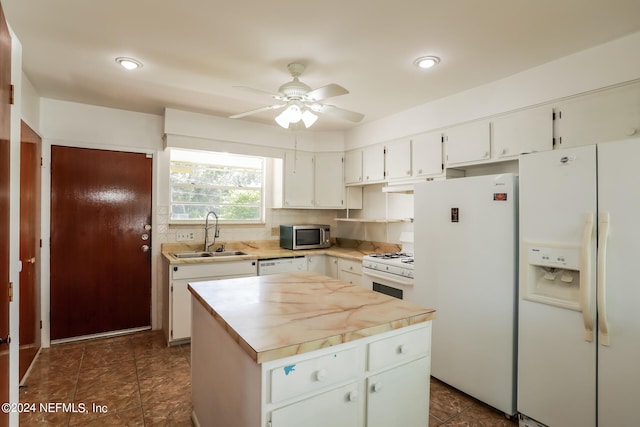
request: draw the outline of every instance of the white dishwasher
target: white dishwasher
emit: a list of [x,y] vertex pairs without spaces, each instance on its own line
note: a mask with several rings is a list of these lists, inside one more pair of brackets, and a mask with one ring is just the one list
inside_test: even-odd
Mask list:
[[307,264],[306,257],[302,256],[303,257],[294,257],[270,259],[260,260],[258,263],[258,276],[283,273],[307,271]]

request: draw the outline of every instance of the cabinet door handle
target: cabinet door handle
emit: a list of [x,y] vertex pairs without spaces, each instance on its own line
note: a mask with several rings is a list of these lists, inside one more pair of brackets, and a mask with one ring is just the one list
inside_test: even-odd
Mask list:
[[382,384],[381,382],[377,382],[373,384],[372,389],[371,387],[372,392],[377,393],[381,391],[382,389]]
[[406,354],[408,353],[408,349],[407,345],[403,344],[402,344],[398,346],[398,353],[401,354]]
[[316,381],[323,381],[325,378],[326,380],[327,372],[325,369],[320,369],[320,370],[316,372]]
[[357,391],[352,391],[348,393],[347,397],[348,401],[353,402],[357,401],[359,396]]

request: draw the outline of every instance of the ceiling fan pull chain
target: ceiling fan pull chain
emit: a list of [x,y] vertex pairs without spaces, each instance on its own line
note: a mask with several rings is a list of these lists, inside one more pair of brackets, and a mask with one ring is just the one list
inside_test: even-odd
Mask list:
[[296,173],[297,169],[297,138],[298,132],[296,131],[294,131],[294,173]]

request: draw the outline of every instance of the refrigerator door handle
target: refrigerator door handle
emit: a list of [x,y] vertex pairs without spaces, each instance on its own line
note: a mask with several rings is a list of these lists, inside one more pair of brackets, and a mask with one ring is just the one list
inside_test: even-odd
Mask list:
[[590,299],[591,277],[591,238],[593,230],[594,220],[594,213],[586,213],[585,218],[582,239],[580,262],[581,263],[580,270],[581,279],[580,280],[580,307],[583,319],[585,331],[585,340],[589,342],[593,342],[593,324],[591,316],[591,303]]
[[597,289],[598,324],[599,332],[599,343],[604,346],[609,346],[609,327],[606,312],[606,252],[609,233],[610,217],[610,212],[599,213],[598,242]]

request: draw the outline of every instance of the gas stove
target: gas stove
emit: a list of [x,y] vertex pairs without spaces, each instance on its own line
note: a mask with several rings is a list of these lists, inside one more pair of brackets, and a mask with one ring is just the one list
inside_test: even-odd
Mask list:
[[391,253],[375,253],[367,255],[363,257],[363,274],[368,270],[402,277],[406,278],[413,279],[414,260],[413,253],[405,252],[395,252]]

